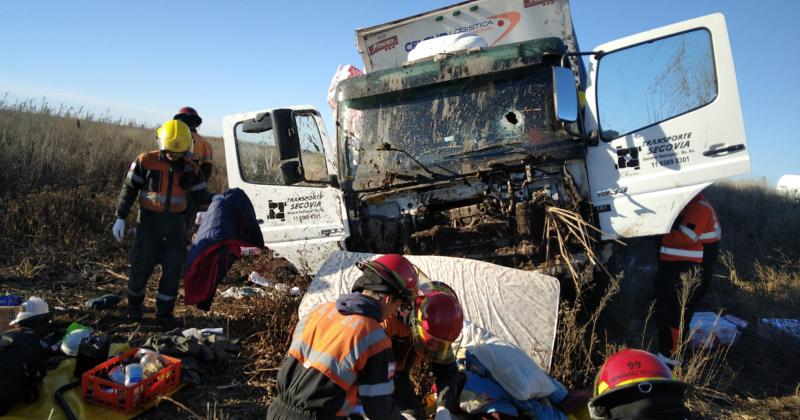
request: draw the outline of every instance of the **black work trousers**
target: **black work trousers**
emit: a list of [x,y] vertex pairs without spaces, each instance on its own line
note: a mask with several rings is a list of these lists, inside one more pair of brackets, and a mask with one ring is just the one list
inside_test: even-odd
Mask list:
[[162,275],[159,283],[157,300],[169,304],[171,313],[171,306],[177,297],[181,273],[186,255],[186,245],[184,239],[184,215],[180,213],[159,213],[140,209],[139,218],[130,257],[131,265],[128,284],[128,296],[129,302],[141,302],[144,296],[148,280],[156,265],[161,265]]
[[697,271],[699,278],[699,282],[687,299],[683,314],[683,338],[687,340],[692,316],[698,305],[705,295],[713,277],[713,265],[719,255],[719,246],[715,243],[704,246],[704,263],[697,263],[685,261],[659,261],[659,266],[654,285],[654,292],[656,301],[654,317],[658,328],[659,352],[668,357],[673,351],[674,344],[672,330],[679,330],[681,319],[681,302],[680,298],[683,288],[683,281],[690,279],[693,271]]

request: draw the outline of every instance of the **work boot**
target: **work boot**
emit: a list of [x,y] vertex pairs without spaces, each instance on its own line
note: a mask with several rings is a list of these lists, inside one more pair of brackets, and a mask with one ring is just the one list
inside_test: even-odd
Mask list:
[[127,297],[128,302],[127,311],[126,310],[127,319],[131,322],[135,322],[137,323],[141,321],[143,313],[143,307],[144,295],[138,296],[133,296],[129,293]]
[[175,301],[173,300],[169,301],[158,299],[156,301],[156,306],[157,310],[156,315],[156,322],[167,329],[173,329],[179,326],[180,322],[173,316],[173,312]]

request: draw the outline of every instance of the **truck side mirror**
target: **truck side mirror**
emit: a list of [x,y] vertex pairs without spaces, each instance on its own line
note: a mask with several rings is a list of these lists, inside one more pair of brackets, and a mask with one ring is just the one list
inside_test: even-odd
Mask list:
[[272,121],[269,113],[259,113],[255,118],[250,120],[246,120],[242,122],[242,131],[245,133],[262,133],[268,131],[272,129]]
[[283,177],[284,184],[289,185],[293,185],[304,180],[304,178],[300,168],[300,162],[296,160],[288,161],[281,162],[280,167],[281,172]]
[[275,139],[281,161],[284,161],[299,158],[300,142],[297,134],[297,130],[294,125],[293,112],[291,109],[274,109],[272,112],[272,123],[274,130]]
[[556,115],[559,120],[564,123],[572,123],[577,121],[578,115],[578,99],[576,83],[573,72],[570,68],[562,67],[553,67],[553,84],[554,102],[556,110]]

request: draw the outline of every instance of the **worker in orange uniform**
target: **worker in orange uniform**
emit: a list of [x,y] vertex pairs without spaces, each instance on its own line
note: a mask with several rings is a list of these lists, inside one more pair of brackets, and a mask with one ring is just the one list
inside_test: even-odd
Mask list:
[[394,399],[402,411],[417,418],[425,418],[424,408],[411,383],[409,375],[412,368],[425,359],[429,361],[437,389],[442,394],[438,397],[450,411],[457,409],[458,368],[451,344],[460,334],[463,324],[463,310],[452,288],[441,282],[420,282],[418,269],[403,256],[395,254],[388,254],[357,265],[364,271],[375,270],[385,267],[397,273],[408,281],[419,284],[422,295],[416,297],[412,307],[404,311],[399,311],[381,323],[391,339],[396,366]]
[[136,234],[130,256],[131,260],[127,294],[128,305],[127,314],[131,321],[137,322],[141,320],[146,284],[156,265],[161,263],[162,271],[156,302],[156,317],[158,322],[172,328],[177,323],[172,315],[178,292],[180,275],[186,252],[184,240],[184,214],[189,196],[198,203],[211,203],[212,195],[208,192],[205,179],[198,165],[187,156],[190,148],[191,138],[189,127],[182,122],[174,119],[166,122],[156,131],[159,149],[139,155],[131,165],[123,184],[116,208],[116,220],[111,232],[118,241],[122,241],[125,231],[125,221],[134,202],[138,199],[139,205]]
[[[191,154],[194,160],[199,166],[205,178],[207,183],[210,182],[213,168],[212,157],[212,149],[210,143],[206,140],[197,132],[197,128],[202,124],[202,119],[194,108],[186,106],[180,109],[173,118],[186,123],[191,132],[192,140]],[[185,214],[186,226],[186,241],[190,244],[194,229],[196,214],[202,209],[191,199],[187,204],[187,209]]]
[[683,288],[681,279],[691,276],[693,272],[699,272],[700,282],[690,295],[683,313],[684,332],[688,332],[688,327],[695,308],[706,292],[712,279],[713,265],[719,254],[719,242],[721,238],[721,227],[713,206],[702,194],[697,194],[678,216],[670,232],[662,237],[661,242],[658,271],[655,281],[655,293],[656,297],[655,316],[659,333],[659,357],[674,368],[676,361],[670,358],[677,350],[681,313],[680,292]]
[[291,345],[278,374],[278,395],[268,409],[267,419],[345,419],[360,402],[369,419],[405,419],[392,399],[394,388],[393,377],[395,367],[390,340],[379,322],[397,311],[402,304],[408,305],[417,293],[417,284],[399,276],[390,270],[377,264],[378,269],[364,271],[354,284],[351,294],[342,295],[335,301],[320,305],[297,324]]

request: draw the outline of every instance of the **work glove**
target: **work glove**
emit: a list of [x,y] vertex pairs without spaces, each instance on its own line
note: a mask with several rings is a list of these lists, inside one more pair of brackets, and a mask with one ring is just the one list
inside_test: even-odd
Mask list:
[[119,242],[121,242],[124,236],[125,226],[125,219],[118,218],[115,222],[112,229],[112,233],[115,239]]

